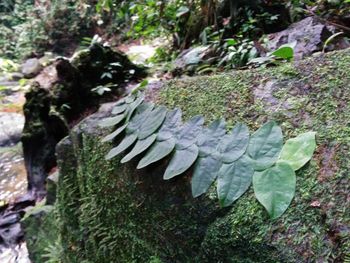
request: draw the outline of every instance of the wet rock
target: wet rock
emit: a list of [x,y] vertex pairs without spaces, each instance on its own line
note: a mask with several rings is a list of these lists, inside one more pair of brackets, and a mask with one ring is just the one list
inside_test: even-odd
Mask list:
[[35,58],[30,58],[23,63],[21,67],[21,71],[26,78],[30,78],[34,77],[39,74],[43,67],[41,64],[39,59]]
[[268,45],[268,49],[273,50],[278,49],[281,45],[289,43],[296,42],[296,45],[294,49],[294,55],[295,59],[301,59],[323,49],[323,46],[328,37],[329,37],[335,32],[335,28],[324,24],[315,17],[308,17],[300,21],[289,26],[286,30],[268,35],[269,41]]
[[10,113],[0,112],[0,147],[16,145],[15,144],[20,141],[22,129],[23,129],[24,121],[24,116],[20,114],[14,113]]

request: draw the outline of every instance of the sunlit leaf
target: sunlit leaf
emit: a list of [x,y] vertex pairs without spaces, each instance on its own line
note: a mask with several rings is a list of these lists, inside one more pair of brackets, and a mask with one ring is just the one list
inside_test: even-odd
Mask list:
[[316,146],[315,136],[316,132],[308,132],[300,135],[294,138],[287,140],[281,151],[280,156],[280,160],[288,163],[295,171],[299,169],[305,165],[311,158],[315,150]]
[[232,163],[227,164],[223,164],[218,174],[217,187],[217,191],[219,199],[221,206],[229,206],[242,195],[245,193],[251,184],[253,173],[254,175],[254,170],[252,166],[245,156],[244,156]]
[[260,172],[255,172],[253,176],[253,183],[254,191],[255,195],[258,200],[265,208],[268,212],[271,218],[275,219],[281,216],[286,210],[290,204],[293,198],[295,193],[296,179],[295,173],[293,169],[288,163],[282,162],[278,162],[273,166],[264,171]]
[[250,138],[247,151],[254,164],[254,168],[257,172],[265,169],[273,165],[277,160],[280,152],[282,148],[283,141],[282,130],[274,121],[270,121],[257,130]]
[[170,179],[176,176],[181,174],[190,168],[197,158],[198,156],[198,151],[199,153],[198,147],[194,144],[185,149],[177,149],[172,157],[171,161],[170,161],[163,177],[166,180]]
[[138,140],[131,152],[126,155],[121,161],[121,163],[124,163],[129,161],[136,156],[148,149],[155,141],[157,137],[157,135],[156,134],[152,134],[152,135],[144,139],[140,140]]

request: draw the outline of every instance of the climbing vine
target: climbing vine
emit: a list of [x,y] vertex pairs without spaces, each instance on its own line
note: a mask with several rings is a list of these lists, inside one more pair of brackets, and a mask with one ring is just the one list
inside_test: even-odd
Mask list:
[[288,140],[283,145],[283,137],[281,128],[273,121],[267,122],[251,135],[247,126],[242,123],[236,123],[231,132],[227,133],[225,121],[221,119],[216,120],[207,127],[203,127],[204,121],[203,116],[195,116],[185,123],[181,121],[181,109],[168,110],[163,106],[157,106],[152,103],[144,102],[143,94],[130,95],[118,101],[112,109],[112,116],[101,121],[100,126],[105,127],[115,126],[116,129],[101,140],[104,142],[113,140],[119,136],[124,135],[119,144],[111,149],[106,156],[107,161],[134,146],[121,160],[122,164],[145,152],[137,165],[137,169],[141,169],[166,157],[171,156],[163,177],[165,181],[180,175],[194,165],[191,185],[193,197],[197,197],[205,193],[215,181],[219,200],[221,206],[228,206],[244,194],[252,183],[256,198],[262,204],[273,219],[280,217],[286,210],[290,204],[295,194],[296,178],[295,171],[304,166],[311,158],[316,147],[315,132],[308,132]]

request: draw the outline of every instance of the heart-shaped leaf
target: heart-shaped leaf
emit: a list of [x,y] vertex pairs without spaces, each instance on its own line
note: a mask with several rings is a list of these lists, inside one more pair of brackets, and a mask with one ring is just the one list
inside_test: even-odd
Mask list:
[[294,138],[287,140],[285,144],[282,149],[280,156],[280,160],[288,163],[295,171],[299,169],[305,165],[311,158],[315,150],[316,146],[315,136],[316,132],[308,132],[300,135]]
[[198,151],[199,153],[198,147],[194,144],[192,144],[192,145],[184,149],[177,149],[168,165],[168,166],[163,177],[166,180],[170,179],[180,174],[181,174],[191,167],[192,164],[194,163],[198,156]]
[[204,118],[201,116],[194,116],[196,117],[192,117],[186,124],[185,122],[184,126],[177,132],[176,137],[176,148],[179,149],[184,149],[192,145],[196,142],[196,139],[200,132],[202,128],[202,126],[204,122]]
[[254,168],[257,172],[265,169],[273,165],[277,160],[280,152],[282,148],[283,141],[282,130],[274,121],[270,121],[257,130],[251,137],[249,142],[247,151],[254,164]]
[[120,127],[116,130],[110,134],[104,137],[101,141],[104,142],[110,141],[117,137],[120,133],[124,131],[124,130],[127,126],[129,124],[124,124],[124,125]]
[[118,124],[125,118],[125,114],[124,113],[119,115],[118,115],[114,117],[112,117],[106,118],[101,121],[99,125],[101,127],[109,127],[114,126]]
[[138,133],[138,138],[142,140],[143,139],[149,136],[159,129],[163,122],[167,113],[167,110],[165,106],[161,106],[156,108],[147,114],[147,118],[143,121]]
[[117,147],[112,148],[106,156],[105,159],[108,160],[116,156],[131,146],[137,139],[137,135],[133,134],[127,134],[125,137]]
[[171,138],[170,139],[163,141],[156,141],[151,147],[146,154],[140,161],[136,169],[140,169],[145,167],[149,165],[162,159],[171,153],[175,147],[175,139]]
[[231,204],[247,191],[251,183],[254,172],[250,162],[244,156],[232,163],[228,164],[223,164],[218,174],[217,187],[217,191],[220,203],[223,207],[231,205]]
[[288,163],[282,162],[277,162],[275,165],[262,172],[255,172],[253,176],[253,182],[254,192],[256,197],[261,204],[265,207],[269,214],[271,218],[275,219],[281,216],[286,210],[290,204],[293,198],[295,193],[296,179],[295,173],[293,169]]
[[225,135],[226,131],[226,124],[224,120],[222,119],[218,119],[220,120],[215,120],[209,127],[202,130],[197,139],[197,145],[199,148],[199,155],[203,157],[208,155],[216,151],[219,142],[221,138]]
[[158,132],[158,136],[157,140],[160,141],[166,140],[174,136],[181,122],[181,110],[179,109],[175,109],[173,110],[168,112],[165,119],[163,124],[159,130]]
[[136,113],[130,121],[126,129],[126,132],[129,133],[137,133],[142,124],[147,117],[149,113],[153,110],[154,105],[152,104],[148,104],[142,103],[137,109]]
[[205,193],[213,182],[214,182],[217,177],[219,170],[221,166],[221,161],[218,159],[210,155],[207,156],[198,158],[198,159],[195,164],[195,167],[193,175],[191,182],[192,193],[193,197],[197,197]]
[[133,158],[149,148],[154,142],[156,140],[157,136],[156,134],[152,134],[152,135],[144,139],[140,140],[138,140],[131,152],[126,155],[121,161],[121,163],[124,163],[129,161]]
[[244,124],[240,123],[237,123],[234,127],[231,133],[224,136],[223,137],[219,144],[218,149],[222,156],[222,161],[225,163],[231,163],[235,161],[241,157],[246,151],[248,145],[249,139],[249,131],[248,127]]

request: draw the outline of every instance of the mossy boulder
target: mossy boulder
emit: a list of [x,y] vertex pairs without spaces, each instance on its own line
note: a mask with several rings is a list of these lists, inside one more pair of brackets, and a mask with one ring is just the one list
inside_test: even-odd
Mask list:
[[[69,60],[65,58],[59,58],[39,75],[26,94],[26,102],[24,106],[25,123],[22,138],[25,162],[28,175],[28,189],[34,192],[36,196],[41,197],[45,196],[45,179],[52,168],[56,165],[55,152],[55,146],[61,139],[67,135],[69,130],[82,116],[86,116],[86,111],[94,112],[99,104],[108,100],[114,99],[123,94],[125,83],[145,76],[145,71],[128,60],[124,54],[98,44],[94,44],[88,49],[78,52]],[[110,93],[100,95],[92,90],[99,86],[107,85],[110,81],[114,83]],[[101,77],[108,72],[108,78]]]
[[170,181],[164,181],[162,177],[166,160],[141,170],[135,169],[137,161],[122,165],[118,160],[107,161],[103,158],[112,145],[100,143],[101,136],[109,132],[97,128],[98,120],[109,114],[108,108],[86,119],[72,130],[69,136],[59,143],[57,150],[60,173],[56,205],[59,228],[58,239],[63,247],[62,262],[194,262],[342,262],[350,257],[350,208],[349,203],[350,181],[349,175],[350,123],[350,76],[347,69],[350,64],[350,49],[335,53],[321,54],[295,64],[285,64],[275,68],[266,68],[170,81],[159,92],[149,92],[148,98],[169,108],[180,107],[186,119],[197,114],[203,114],[208,122],[219,117],[225,117],[230,128],[238,121],[246,122],[252,131],[269,119],[275,119],[282,127],[285,137],[289,138],[310,130],[317,131],[317,149],[311,161],[297,173],[297,188],[295,197],[290,207],[282,217],[276,220],[271,220],[262,206],[257,202],[251,189],[230,207],[222,208],[218,205],[215,189],[196,199],[192,198],[190,185],[191,171]]

